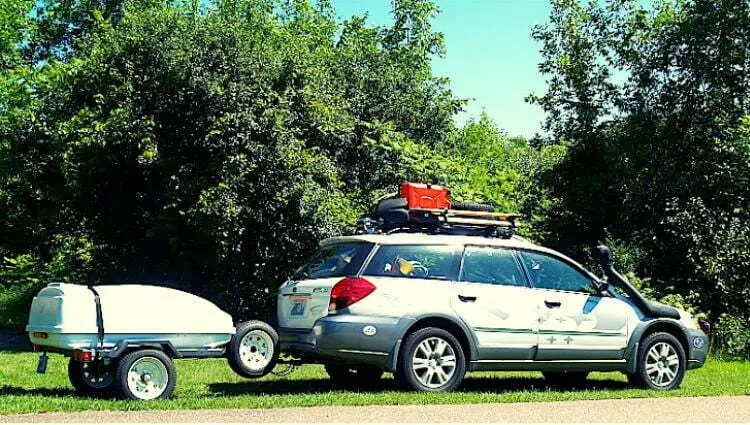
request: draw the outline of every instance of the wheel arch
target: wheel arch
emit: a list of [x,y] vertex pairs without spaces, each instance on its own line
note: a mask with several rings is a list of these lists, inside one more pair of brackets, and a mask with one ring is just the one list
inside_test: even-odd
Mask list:
[[648,326],[640,336],[639,341],[643,341],[646,337],[654,333],[663,332],[673,335],[681,344],[686,356],[689,352],[689,344],[686,333],[681,325],[671,320],[658,320]]
[[406,327],[399,337],[398,342],[395,346],[393,351],[391,360],[389,363],[394,372],[399,358],[402,343],[406,336],[420,329],[428,327],[435,327],[443,329],[449,332],[457,338],[461,344],[467,363],[477,358],[477,353],[476,344],[471,333],[465,325],[446,315],[437,315],[433,314],[417,318],[410,326]]
[[627,370],[632,373],[636,370],[638,351],[642,341],[651,334],[662,332],[667,333],[673,336],[680,342],[686,357],[689,355],[690,349],[689,342],[683,326],[679,323],[671,319],[655,319],[647,322],[643,322],[635,328],[630,341],[628,351],[630,354]]

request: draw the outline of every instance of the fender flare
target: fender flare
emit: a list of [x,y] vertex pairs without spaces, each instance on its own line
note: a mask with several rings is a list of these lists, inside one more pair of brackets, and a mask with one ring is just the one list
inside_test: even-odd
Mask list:
[[681,343],[685,352],[686,358],[689,354],[689,346],[687,345],[687,337],[684,325],[675,319],[667,318],[656,318],[645,321],[642,321],[636,325],[630,336],[625,352],[626,360],[626,369],[628,373],[635,373],[637,369],[637,360],[640,343],[644,336],[656,327],[666,325],[672,328],[679,329],[679,333],[674,335]]
[[427,313],[419,316],[404,318],[408,322],[399,333],[398,338],[389,356],[388,363],[389,371],[394,372],[396,371],[400,350],[404,339],[409,331],[419,322],[433,319],[443,321],[449,322],[460,329],[463,333],[468,345],[465,350],[468,355],[467,359],[467,364],[478,357],[478,353],[476,337],[467,324],[461,319],[442,313]]

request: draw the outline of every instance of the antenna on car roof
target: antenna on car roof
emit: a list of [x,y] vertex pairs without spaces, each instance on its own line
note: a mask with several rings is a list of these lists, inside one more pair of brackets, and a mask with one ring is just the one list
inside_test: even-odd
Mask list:
[[519,225],[517,221],[520,215],[516,214],[495,212],[491,205],[456,202],[450,202],[450,190],[443,186],[417,183],[404,183],[399,193],[378,200],[369,214],[362,216],[358,221],[357,233],[396,233],[425,232],[437,234],[471,235],[509,238],[514,235]]

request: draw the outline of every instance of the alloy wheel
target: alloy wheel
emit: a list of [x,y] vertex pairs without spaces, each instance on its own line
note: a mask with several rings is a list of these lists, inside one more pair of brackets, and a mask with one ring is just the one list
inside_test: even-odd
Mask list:
[[429,388],[440,388],[450,381],[456,370],[456,356],[454,350],[448,342],[442,338],[435,336],[424,339],[418,346],[414,353],[412,361],[412,369],[419,382]]

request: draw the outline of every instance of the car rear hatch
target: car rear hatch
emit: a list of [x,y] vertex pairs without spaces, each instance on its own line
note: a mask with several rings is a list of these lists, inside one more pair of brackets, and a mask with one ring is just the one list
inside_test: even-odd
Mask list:
[[308,330],[312,328],[317,320],[328,315],[332,287],[347,276],[353,276],[358,273],[365,259],[373,247],[371,243],[355,240],[343,240],[335,243],[323,244],[307,263],[298,269],[292,277],[280,287],[277,302],[277,316],[280,328],[292,330]]

